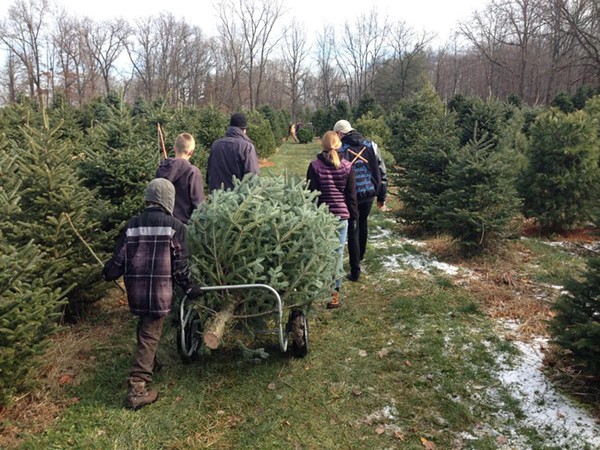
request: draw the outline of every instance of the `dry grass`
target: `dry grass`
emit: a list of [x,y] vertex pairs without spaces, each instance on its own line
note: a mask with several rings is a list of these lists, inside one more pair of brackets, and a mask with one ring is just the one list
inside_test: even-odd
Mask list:
[[490,317],[496,319],[513,320],[519,322],[518,339],[528,339],[534,336],[546,336],[547,321],[552,316],[551,305],[559,295],[559,291],[549,286],[533,282],[530,278],[531,264],[535,264],[535,255],[518,241],[508,243],[503,247],[495,249],[493,255],[484,255],[468,260],[463,260],[458,249],[447,236],[439,236],[426,241],[426,249],[441,260],[454,264],[469,270],[474,276],[470,277],[462,284],[480,300],[482,307]]
[[[114,335],[124,327],[125,322],[131,318],[126,303],[125,295],[115,289],[108,294],[106,299],[98,303],[94,311],[86,322],[67,327],[52,337],[49,347],[40,358],[39,367],[32,382],[35,388],[25,395],[15,398],[10,407],[0,408],[0,421],[2,425],[0,436],[0,448],[17,448],[20,442],[19,434],[25,430],[32,434],[42,432],[58,417],[64,409],[79,402],[78,398],[65,396],[65,388],[79,383],[83,375],[91,373],[96,366],[95,349],[101,346],[107,346]],[[89,325],[96,318],[105,317],[110,326]]]

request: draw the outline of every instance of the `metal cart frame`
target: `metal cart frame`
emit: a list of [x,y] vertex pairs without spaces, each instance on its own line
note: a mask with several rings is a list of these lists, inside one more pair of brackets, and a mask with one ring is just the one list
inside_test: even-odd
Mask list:
[[[243,284],[239,285],[209,286],[201,287],[202,292],[247,289],[264,289],[273,294],[277,301],[277,331],[280,349],[283,353],[287,352],[290,332],[295,334],[292,341],[293,355],[297,357],[304,357],[308,352],[308,323],[304,311],[297,309],[292,309],[288,320],[284,329],[283,322],[284,307],[279,293],[271,286],[264,284]],[[189,300],[186,295],[182,299],[179,306],[179,323],[177,337],[177,345],[180,355],[184,362],[189,362],[197,359],[198,351],[201,345],[200,336],[203,325],[199,313],[194,307],[194,302]],[[295,335],[301,333],[301,338]],[[271,314],[270,311],[263,315]]]

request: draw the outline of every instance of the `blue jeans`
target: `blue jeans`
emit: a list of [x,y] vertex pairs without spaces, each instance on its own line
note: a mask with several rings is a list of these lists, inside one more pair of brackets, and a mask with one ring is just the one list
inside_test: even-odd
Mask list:
[[[338,250],[339,255],[338,266],[338,274],[343,274],[344,247],[346,242],[348,230],[348,220],[344,219],[339,221],[339,234],[340,246]],[[341,288],[342,278],[337,278],[335,284],[337,291]]]

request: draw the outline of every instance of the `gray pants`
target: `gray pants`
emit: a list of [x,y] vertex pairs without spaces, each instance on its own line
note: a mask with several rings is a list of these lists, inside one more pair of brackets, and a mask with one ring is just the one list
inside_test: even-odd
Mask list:
[[156,354],[162,331],[163,324],[165,317],[140,316],[137,327],[137,347],[134,359],[131,367],[130,378],[134,381],[144,381],[148,383],[152,381],[154,367]]

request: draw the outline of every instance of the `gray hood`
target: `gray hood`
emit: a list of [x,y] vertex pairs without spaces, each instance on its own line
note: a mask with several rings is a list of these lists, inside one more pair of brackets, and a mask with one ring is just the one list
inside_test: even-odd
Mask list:
[[169,180],[162,178],[155,178],[149,183],[145,193],[144,201],[151,202],[159,205],[170,215],[172,216],[175,202],[175,189],[173,184]]

